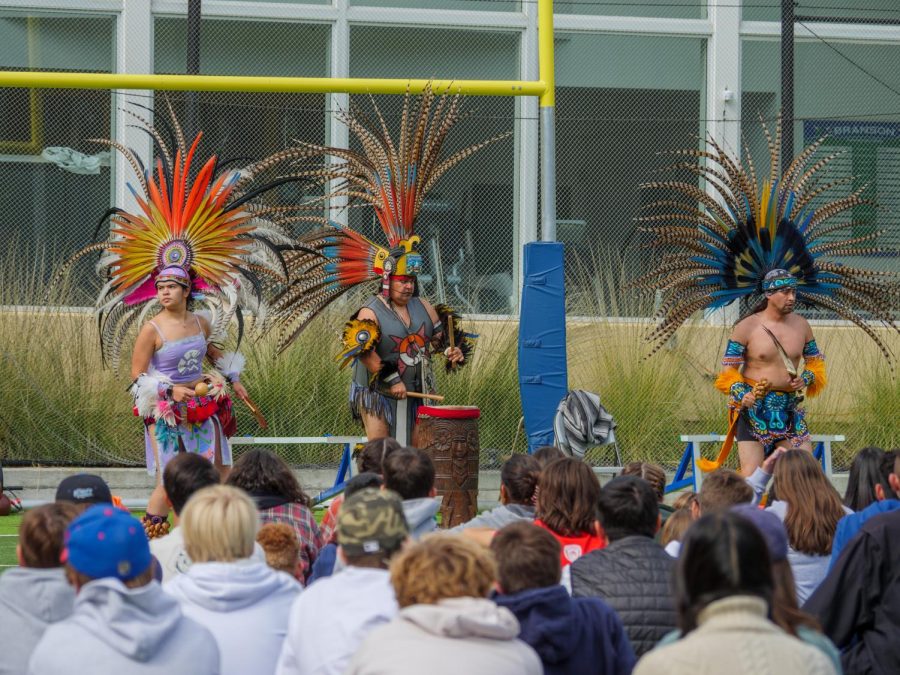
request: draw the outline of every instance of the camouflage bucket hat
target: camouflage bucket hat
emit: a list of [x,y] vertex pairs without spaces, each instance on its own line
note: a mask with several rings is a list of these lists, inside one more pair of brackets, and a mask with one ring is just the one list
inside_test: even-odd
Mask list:
[[402,501],[395,492],[368,488],[354,494],[343,503],[338,514],[337,525],[338,542],[348,556],[356,556],[380,552],[390,552],[396,550],[409,533],[409,528],[403,512]]

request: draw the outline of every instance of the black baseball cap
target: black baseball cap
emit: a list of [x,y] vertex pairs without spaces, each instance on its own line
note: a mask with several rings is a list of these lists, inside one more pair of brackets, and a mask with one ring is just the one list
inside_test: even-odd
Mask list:
[[64,478],[57,488],[55,500],[71,502],[78,504],[89,504],[112,503],[112,497],[111,492],[106,482],[98,475],[82,473]]

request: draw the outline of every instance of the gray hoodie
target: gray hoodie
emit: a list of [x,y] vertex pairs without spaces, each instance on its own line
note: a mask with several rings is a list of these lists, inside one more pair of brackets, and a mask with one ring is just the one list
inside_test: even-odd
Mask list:
[[409,527],[411,539],[418,540],[424,535],[436,530],[437,526],[435,516],[441,506],[441,499],[427,497],[423,498],[403,500],[402,504],[404,513]]
[[424,672],[433,675],[543,675],[543,667],[537,653],[529,646],[517,638],[521,627],[512,612],[486,599],[466,597],[441,600],[435,605],[416,604],[405,608],[391,622],[373,630],[353,657],[345,675],[420,675]]
[[62,568],[41,569],[33,568],[12,568],[5,572],[0,579],[0,659],[0,675],[19,675],[25,671],[32,652],[48,626],[71,615],[75,597],[74,588],[67,582]]
[[450,529],[453,533],[469,528],[477,527],[498,530],[509,524],[520,521],[533,522],[535,518],[535,507],[530,505],[516,504],[507,504],[498,506],[489,511],[479,514],[471,520]]
[[130,589],[117,579],[104,578],[89,582],[79,590],[71,616],[50,626],[36,647],[29,663],[28,675],[50,675],[89,672],[93,675],[149,674],[170,675],[219,675],[219,655],[216,643],[209,631],[183,616],[177,601],[164,593],[156,581],[135,589]]
[[273,673],[286,635],[292,603],[302,588],[295,579],[251,558],[232,562],[216,562],[194,563],[185,574],[179,575],[164,585],[164,590],[179,601],[185,614],[211,631],[220,647],[222,675],[253,673]]

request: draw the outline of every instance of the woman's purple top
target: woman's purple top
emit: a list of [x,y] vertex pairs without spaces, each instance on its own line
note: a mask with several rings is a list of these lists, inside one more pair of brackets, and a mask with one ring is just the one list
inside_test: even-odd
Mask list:
[[152,356],[150,364],[150,374],[159,374],[170,379],[173,384],[183,384],[198,380],[202,375],[202,366],[207,350],[207,339],[198,318],[196,317],[200,333],[168,342],[160,329],[153,321],[149,322],[159,334],[163,344]]

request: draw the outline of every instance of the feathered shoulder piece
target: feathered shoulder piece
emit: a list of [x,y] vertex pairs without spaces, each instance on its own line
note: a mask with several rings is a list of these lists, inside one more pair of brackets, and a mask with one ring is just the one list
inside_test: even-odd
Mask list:
[[344,368],[355,361],[360,357],[372,351],[377,345],[381,337],[379,325],[374,320],[352,318],[346,323],[341,336],[342,350],[334,359],[341,362],[340,369]]
[[461,96],[448,94],[436,96],[429,84],[420,97],[405,96],[398,128],[394,134],[373,100],[371,115],[355,105],[338,115],[361,150],[357,150],[304,143],[283,154],[294,163],[293,175],[324,185],[337,186],[325,195],[326,199],[341,197],[350,207],[372,207],[385,239],[377,243],[342,225],[319,218],[325,226],[299,238],[295,251],[285,254],[292,282],[274,304],[275,316],[280,325],[279,348],[284,350],[326,306],[352,288],[364,282],[382,279],[385,290],[389,274],[416,275],[421,270],[422,260],[416,249],[422,240],[415,234],[415,225],[426,194],[447,171],[482,148],[509,135],[503,134],[469,146],[443,158],[442,149],[450,131],[461,118]]
[[672,192],[677,196],[647,205],[651,209],[665,208],[667,212],[638,219],[648,224],[640,229],[651,233],[650,247],[661,250],[650,271],[632,282],[634,286],[662,291],[662,303],[655,317],[659,322],[647,337],[656,352],[696,310],[721,307],[745,297],[753,303],[762,296],[765,274],[783,268],[797,279],[797,301],[829,310],[861,327],[877,344],[889,362],[894,359],[884,342],[867,322],[868,318],[893,328],[899,306],[896,272],[877,271],[840,263],[832,257],[866,257],[888,252],[876,243],[883,231],[837,238],[839,232],[860,224],[856,221],[834,223],[835,217],[860,205],[872,203],[862,196],[865,186],[829,203],[819,204],[816,198],[834,187],[852,182],[852,177],[828,181],[824,170],[839,152],[812,161],[824,138],[808,146],[779,174],[780,120],[773,139],[763,124],[770,154],[770,170],[759,184],[750,153],[745,147],[745,164],[725,152],[712,138],[707,140],[706,149],[675,152],[682,159],[671,168],[689,171],[714,189],[715,197],[695,182],[655,181],[641,187]]
[[203,301],[210,313],[213,336],[222,338],[232,317],[238,319],[239,337],[243,326],[242,307],[261,312],[264,305],[263,288],[287,282],[287,271],[279,249],[291,241],[277,225],[259,218],[266,213],[254,207],[253,199],[286,179],[263,185],[257,184],[250,175],[225,167],[216,155],[201,155],[202,131],[189,143],[170,105],[168,120],[161,114],[155,126],[130,110],[126,110],[153,139],[155,162],[146,166],[136,152],[114,140],[93,139],[116,149],[133,168],[138,187],[127,184],[139,208],[134,214],[118,207],[110,209],[101,219],[98,231],[108,218],[112,224],[108,238],[79,251],[64,265],[61,275],[77,260],[92,252],[101,253],[97,271],[107,280],[96,301],[103,361],[117,366],[124,337],[130,327],[154,306],[159,273],[191,288],[193,297]]

